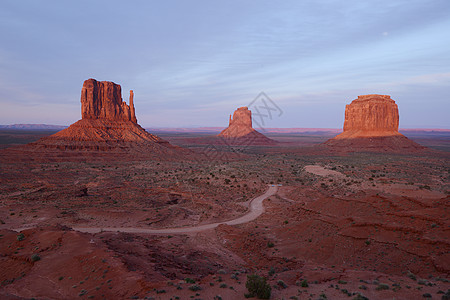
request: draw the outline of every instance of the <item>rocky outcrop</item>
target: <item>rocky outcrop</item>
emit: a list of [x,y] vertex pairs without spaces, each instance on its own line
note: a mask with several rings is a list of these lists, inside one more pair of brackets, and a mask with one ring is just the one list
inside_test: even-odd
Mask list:
[[94,79],[88,79],[83,84],[81,95],[81,107],[82,119],[103,119],[115,121],[131,121],[137,124],[133,101],[133,91],[130,91],[130,105],[127,105],[123,100],[122,102],[121,86],[112,82],[104,81],[99,82]]
[[155,155],[166,155],[180,149],[158,137],[148,132],[137,124],[134,106],[134,93],[130,90],[130,104],[128,105],[122,100],[121,93],[121,86],[112,82],[103,81],[99,82],[94,79],[89,79],[84,82],[81,93],[81,107],[82,119],[73,124],[69,127],[53,135],[43,138],[36,142],[29,145],[34,148],[69,150],[96,151],[111,151],[128,152],[133,149],[143,154],[148,153]]
[[230,114],[229,121],[229,126],[220,133],[219,136],[226,137],[230,137],[235,138],[244,136],[256,130],[252,129],[252,122],[251,111],[246,107],[239,107],[233,114],[233,118]]
[[344,132],[356,132],[361,131],[390,133],[394,135],[398,133],[399,119],[398,107],[394,100],[393,100],[387,95],[364,95],[359,97],[350,104],[346,105],[344,127]]
[[251,111],[246,107],[239,107],[233,114],[233,118],[230,114],[229,122],[229,126],[221,132],[218,136],[225,139],[227,143],[231,144],[246,145],[262,145],[273,144],[277,143],[273,140],[268,138],[254,129],[252,126],[252,120]]
[[328,140],[325,145],[346,151],[413,151],[425,148],[410,140],[398,132],[399,122],[399,118],[398,107],[394,100],[388,95],[383,95],[371,94],[359,96],[348,105],[346,105],[345,114],[345,118],[343,132],[332,139]]

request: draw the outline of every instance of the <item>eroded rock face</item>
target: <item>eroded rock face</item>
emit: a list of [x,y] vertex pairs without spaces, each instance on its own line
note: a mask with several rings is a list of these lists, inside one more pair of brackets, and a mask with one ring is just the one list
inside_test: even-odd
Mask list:
[[397,103],[387,95],[382,95],[373,94],[359,96],[348,105],[346,105],[344,127],[342,133],[324,143],[327,146],[344,151],[372,151],[376,152],[383,151],[393,152],[416,151],[424,149],[424,147],[410,140],[398,132],[399,122],[399,115]]
[[94,79],[88,79],[83,84],[81,95],[81,105],[82,119],[101,119],[121,121],[131,121],[137,124],[133,101],[133,92],[130,90],[130,105],[128,105],[122,100],[121,91],[121,86],[112,82],[104,81],[100,82]]
[[170,154],[177,154],[178,148],[157,136],[147,132],[137,123],[133,101],[134,95],[133,91],[130,91],[130,106],[122,101],[120,85],[106,81],[99,82],[94,79],[88,79],[83,84],[81,95],[81,105],[82,119],[63,130],[29,145],[34,148],[85,151],[100,151],[107,152],[112,150],[114,151],[129,152],[131,149],[144,154],[149,153],[155,156],[163,156],[167,157]]
[[268,145],[277,143],[273,140],[268,138],[264,135],[252,128],[252,118],[251,111],[246,107],[239,107],[233,114],[232,118],[230,114],[229,126],[221,132],[218,136],[226,139],[226,143],[236,145]]
[[219,134],[219,136],[228,137],[239,137],[244,136],[256,130],[252,129],[252,122],[251,111],[246,107],[239,107],[233,114],[232,118],[230,114],[229,126]]
[[379,95],[374,94],[370,95],[366,95],[360,96],[350,104],[346,106],[345,113],[344,132],[349,131],[379,131],[388,132],[386,131],[398,132],[399,120],[398,105],[387,95]]

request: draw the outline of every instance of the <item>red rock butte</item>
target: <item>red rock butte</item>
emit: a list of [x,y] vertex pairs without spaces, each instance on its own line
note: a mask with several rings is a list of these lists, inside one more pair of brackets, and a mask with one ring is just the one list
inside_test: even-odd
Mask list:
[[275,144],[276,142],[255,130],[252,126],[252,120],[251,111],[246,107],[239,107],[233,114],[233,118],[230,114],[229,122],[229,126],[221,132],[218,136],[226,139],[230,144],[249,145],[262,145]]
[[121,91],[121,86],[112,82],[104,81],[100,82],[94,79],[88,79],[83,84],[81,92],[81,111],[82,119],[73,124],[69,127],[53,135],[43,138],[29,146],[48,149],[100,151],[113,150],[122,150],[127,151],[131,149],[137,149],[141,152],[151,152],[155,154],[166,154],[174,150],[179,147],[173,146],[166,141],[153,134],[146,132],[137,122],[133,100],[134,96],[133,91],[130,91],[130,101],[129,105],[122,100]]
[[137,123],[133,101],[134,95],[132,89],[130,92],[130,103],[128,106],[122,99],[121,86],[112,82],[105,81],[99,82],[94,79],[89,79],[84,82],[81,93],[81,107],[82,119],[102,119],[114,121],[132,121],[133,123]]
[[398,107],[394,100],[388,95],[383,95],[371,94],[359,96],[348,105],[346,105],[343,132],[332,139],[328,140],[325,144],[333,148],[337,148],[351,151],[355,150],[380,151],[401,151],[405,150],[412,151],[424,149],[424,147],[410,140],[398,132],[399,122],[399,116]]

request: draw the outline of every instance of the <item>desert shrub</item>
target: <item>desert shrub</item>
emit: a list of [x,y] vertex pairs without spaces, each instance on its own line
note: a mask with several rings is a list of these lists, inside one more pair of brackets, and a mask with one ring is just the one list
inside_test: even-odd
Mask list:
[[416,282],[420,285],[425,285],[432,286],[432,284],[426,280],[424,279],[420,279]]
[[201,287],[198,285],[193,285],[189,287],[189,290],[193,291],[197,291],[201,290]]
[[187,283],[191,283],[191,284],[195,283],[195,280],[190,278],[185,278],[185,282]]
[[360,294],[358,294],[352,299],[355,300],[369,300],[368,298]]
[[389,288],[390,287],[386,284],[380,283],[376,288],[377,291],[384,290],[388,290]]
[[20,241],[24,240],[25,238],[24,234],[22,233],[21,233],[17,235],[17,240]]
[[273,242],[268,242],[267,245],[268,248],[271,248],[275,246]]
[[32,254],[31,256],[31,260],[34,262],[39,261],[41,259],[39,255],[37,254]]
[[308,287],[309,286],[307,281],[305,278],[301,283],[301,287]]
[[288,287],[287,286],[285,282],[281,280],[278,280],[277,285],[282,288],[284,289]]
[[255,297],[255,296],[260,299],[269,299],[271,295],[271,289],[270,285],[266,282],[266,278],[256,275],[248,275],[247,278],[246,287],[250,293],[246,294],[251,297]]

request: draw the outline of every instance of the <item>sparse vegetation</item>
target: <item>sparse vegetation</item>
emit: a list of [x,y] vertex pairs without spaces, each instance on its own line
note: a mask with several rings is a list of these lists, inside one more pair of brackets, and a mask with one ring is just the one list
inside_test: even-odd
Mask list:
[[39,255],[35,253],[36,254],[32,254],[31,257],[31,261],[34,262],[39,261],[41,259]]
[[247,278],[246,287],[248,291],[248,293],[246,297],[248,296],[253,297],[257,296],[256,297],[260,299],[270,299],[271,293],[271,288],[269,284],[267,283],[265,278],[257,275],[248,275]]
[[378,291],[383,290],[387,290],[389,289],[389,285],[381,283],[376,287],[377,292]]
[[306,279],[304,279],[303,281],[302,279],[301,286],[302,287],[309,287],[308,283]]

